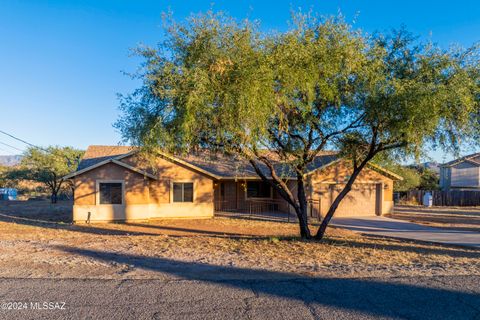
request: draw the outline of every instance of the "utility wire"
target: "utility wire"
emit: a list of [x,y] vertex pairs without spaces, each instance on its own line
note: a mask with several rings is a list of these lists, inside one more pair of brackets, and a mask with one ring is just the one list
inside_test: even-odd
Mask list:
[[[50,151],[46,149],[35,145],[17,137],[2,130],[0,130],[0,134],[1,133],[10,137],[14,139],[30,146],[48,153]],[[67,160],[69,166],[71,165],[69,157],[63,156],[64,159],[61,160]],[[52,155],[58,159],[63,157],[55,154]],[[19,149],[14,147],[14,148],[23,152],[23,151]],[[1,143],[7,145],[4,143],[0,142]]]
[[0,133],[1,133],[10,137],[23,143],[35,148],[40,149],[44,151],[46,151],[46,150],[33,144],[19,138],[13,135],[8,133],[1,130],[0,129]]
[[0,145],[1,144],[5,146],[15,149],[21,152],[23,152],[25,151],[16,147],[0,141]]

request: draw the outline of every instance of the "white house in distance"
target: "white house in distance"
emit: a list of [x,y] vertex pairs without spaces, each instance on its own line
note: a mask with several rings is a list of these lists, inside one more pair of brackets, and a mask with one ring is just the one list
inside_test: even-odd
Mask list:
[[440,169],[440,186],[443,191],[455,190],[463,190],[480,191],[480,153],[476,153],[474,154],[468,155],[443,164]]

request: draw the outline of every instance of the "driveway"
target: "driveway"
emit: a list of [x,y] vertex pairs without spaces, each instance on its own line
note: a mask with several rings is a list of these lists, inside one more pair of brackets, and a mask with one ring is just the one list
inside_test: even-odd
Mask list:
[[340,217],[332,219],[332,225],[360,233],[364,234],[389,237],[423,241],[442,244],[465,246],[480,249],[480,233],[469,231],[449,230],[429,227],[405,221],[398,220],[385,217]]

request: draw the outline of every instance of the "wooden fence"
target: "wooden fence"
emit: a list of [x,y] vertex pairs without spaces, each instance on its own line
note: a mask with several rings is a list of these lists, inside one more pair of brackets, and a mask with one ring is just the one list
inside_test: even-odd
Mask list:
[[480,191],[442,191],[414,190],[410,190],[412,191],[396,193],[395,198],[397,202],[423,204],[423,197],[427,191],[428,192],[432,193],[433,203],[434,206],[480,206]]

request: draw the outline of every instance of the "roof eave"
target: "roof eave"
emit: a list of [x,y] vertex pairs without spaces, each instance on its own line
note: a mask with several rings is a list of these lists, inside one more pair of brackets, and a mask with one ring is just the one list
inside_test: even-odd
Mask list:
[[115,159],[108,159],[91,166],[87,167],[83,169],[69,174],[63,177],[62,176],[62,180],[66,180],[71,179],[77,176],[97,168],[105,165],[109,163],[113,163],[117,165],[121,166],[125,168],[154,180],[158,180],[159,179],[155,176],[143,170],[134,167]]

